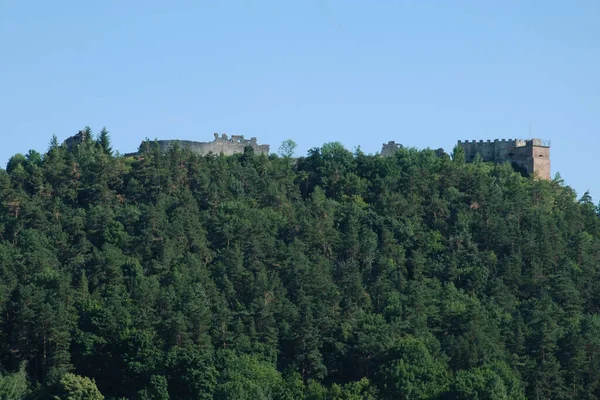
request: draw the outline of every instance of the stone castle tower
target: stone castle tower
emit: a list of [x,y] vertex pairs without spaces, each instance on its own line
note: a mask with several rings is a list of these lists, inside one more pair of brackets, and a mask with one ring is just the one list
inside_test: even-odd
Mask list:
[[472,162],[478,153],[483,161],[501,163],[508,161],[515,164],[526,171],[530,175],[537,176],[538,178],[550,180],[551,165],[550,160],[550,142],[539,139],[524,140],[518,139],[505,139],[499,140],[497,139],[493,141],[488,140],[484,142],[483,140],[475,141],[458,141],[458,146],[463,148],[466,162]]

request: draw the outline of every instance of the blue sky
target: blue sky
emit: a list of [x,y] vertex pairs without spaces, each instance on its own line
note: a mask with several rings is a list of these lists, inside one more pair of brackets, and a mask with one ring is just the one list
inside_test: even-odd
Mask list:
[[134,151],[144,138],[211,140],[214,132],[255,136],[275,150],[283,140],[291,138],[298,143],[297,155],[326,142],[339,141],[351,150],[360,145],[366,153],[378,152],[385,141],[394,140],[408,146],[452,149],[458,139],[527,138],[533,136],[551,140],[552,175],[557,172],[580,194],[589,189],[596,203],[600,197],[600,181],[595,177],[600,141],[600,0],[452,1],[403,0],[191,1],[24,1],[0,0],[0,165],[4,166],[12,155],[34,149],[44,152],[53,133],[63,140],[88,124],[97,132],[105,125],[111,133],[114,148],[124,153]]

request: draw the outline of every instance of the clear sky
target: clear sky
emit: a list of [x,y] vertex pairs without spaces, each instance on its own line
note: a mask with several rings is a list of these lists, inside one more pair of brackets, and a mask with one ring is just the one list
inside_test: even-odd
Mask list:
[[16,153],[25,153],[31,148],[44,152],[53,133],[63,140],[88,124],[96,133],[105,125],[111,133],[114,148],[122,153],[134,151],[144,138],[211,141],[215,132],[255,136],[276,151],[282,141],[291,137],[298,144],[297,155],[326,142],[339,141],[351,150],[360,145],[367,154],[380,151],[382,143],[391,139],[408,146],[452,149],[458,139],[528,138],[532,136],[551,140],[552,176],[557,172],[580,194],[589,189],[596,203],[600,197],[600,182],[596,176],[600,147],[600,0],[437,0],[309,0],[237,1],[215,0],[173,1],[36,1],[0,0],[0,166]]

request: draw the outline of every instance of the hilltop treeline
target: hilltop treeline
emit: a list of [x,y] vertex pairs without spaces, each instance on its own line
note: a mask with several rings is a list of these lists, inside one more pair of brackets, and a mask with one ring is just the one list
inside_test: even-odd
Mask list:
[[46,154],[14,155],[0,175],[0,399],[40,398],[97,399],[538,399],[600,399],[600,224],[597,209],[587,194],[580,199],[558,179],[546,182],[521,176],[507,164],[466,163],[459,147],[452,156],[438,157],[430,150],[401,149],[391,158],[346,151],[339,143],[328,143],[300,158],[255,156],[250,148],[238,156],[198,156],[177,147],[163,154],[149,141],[137,157],[114,157],[106,130],[98,136],[68,150],[53,139]]

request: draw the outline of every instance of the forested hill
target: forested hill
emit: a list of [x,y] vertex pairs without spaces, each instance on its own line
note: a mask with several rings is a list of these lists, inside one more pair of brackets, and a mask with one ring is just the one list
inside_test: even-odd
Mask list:
[[438,157],[430,150],[400,149],[394,157],[381,157],[349,152],[337,143],[328,143],[300,158],[253,155],[250,149],[236,156],[198,156],[178,148],[162,154],[150,141],[138,157],[113,156],[107,134],[68,150],[53,140],[47,154],[14,155],[0,175],[0,399],[38,398],[43,399],[230,399],[600,399],[600,223],[596,206],[587,195],[580,199],[558,179],[544,181],[523,177],[507,164],[465,163],[460,148],[450,157]]

